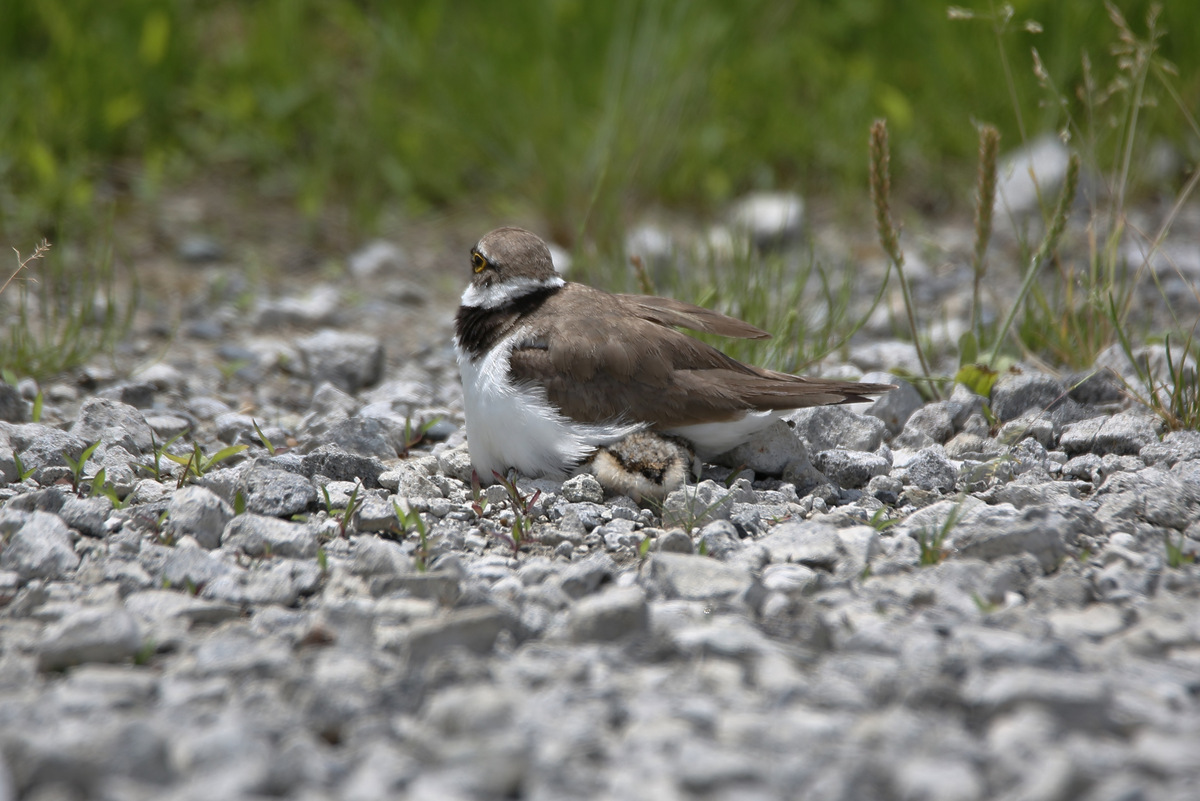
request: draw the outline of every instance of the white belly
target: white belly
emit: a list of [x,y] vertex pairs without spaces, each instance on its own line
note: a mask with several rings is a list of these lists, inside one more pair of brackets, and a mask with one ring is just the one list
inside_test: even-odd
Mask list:
[[787,412],[787,410],[772,411],[749,411],[737,420],[681,426],[664,432],[684,439],[691,443],[698,456],[702,459],[707,460],[726,452],[747,441],[755,434],[764,429]]
[[583,424],[567,418],[549,403],[542,388],[515,384],[509,378],[509,358],[518,334],[501,341],[491,351],[474,361],[455,343],[463,389],[468,449],[472,464],[483,483],[495,481],[494,473],[504,474],[510,467],[527,476],[565,477],[598,447],[615,441],[643,428],[645,424]]

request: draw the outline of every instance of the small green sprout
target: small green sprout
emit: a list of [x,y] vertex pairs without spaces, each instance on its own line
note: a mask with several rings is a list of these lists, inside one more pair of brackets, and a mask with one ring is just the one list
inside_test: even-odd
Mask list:
[[272,442],[264,433],[257,422],[258,421],[252,419],[253,426],[260,440],[266,448],[271,457],[276,455],[276,449]]
[[67,464],[71,474],[71,481],[72,491],[79,495],[81,492],[81,486],[85,478],[83,474],[86,463],[90,458],[100,444],[100,440],[97,440],[89,446],[84,449],[78,459],[72,458],[68,452],[63,451],[62,455]]

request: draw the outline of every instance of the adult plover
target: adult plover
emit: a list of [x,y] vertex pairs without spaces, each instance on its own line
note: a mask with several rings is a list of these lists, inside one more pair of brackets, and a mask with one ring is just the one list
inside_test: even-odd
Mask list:
[[[511,468],[529,476],[563,477],[578,470],[602,449],[654,454],[649,469],[657,470],[657,456],[670,452],[672,442],[685,441],[700,458],[710,458],[741,444],[788,409],[865,401],[892,386],[802,377],[747,365],[684,333],[679,328],[738,338],[763,339],[770,335],[749,324],[711,310],[667,298],[611,293],[565,280],[555,272],[547,245],[530,231],[507,226],[486,234],[469,252],[474,279],[463,293],[456,319],[455,346],[463,384],[468,450],[479,479],[488,483]],[[644,443],[623,448],[615,443],[642,432],[665,435],[647,451]],[[667,467],[662,470],[680,483],[687,471]],[[620,493],[626,485],[601,478],[611,489]],[[605,466],[623,461],[599,454]]]

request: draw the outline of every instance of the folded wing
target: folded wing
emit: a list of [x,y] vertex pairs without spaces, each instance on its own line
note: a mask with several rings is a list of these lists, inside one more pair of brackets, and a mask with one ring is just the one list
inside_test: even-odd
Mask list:
[[513,350],[509,367],[515,380],[543,386],[549,400],[567,416],[583,422],[646,421],[659,430],[736,419],[745,411],[784,409],[871,400],[868,396],[891,389],[890,385],[803,378],[746,365],[681,332],[675,326],[741,338],[765,338],[766,332],[730,317],[673,300],[639,296],[615,296],[577,284],[569,284],[546,303],[592,310],[591,315],[550,314],[542,331],[534,332]]

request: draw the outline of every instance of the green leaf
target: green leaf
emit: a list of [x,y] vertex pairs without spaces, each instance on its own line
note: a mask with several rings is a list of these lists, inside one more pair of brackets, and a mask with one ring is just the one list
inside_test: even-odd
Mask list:
[[271,441],[263,432],[256,420],[252,420],[253,426],[260,440],[264,445],[271,456],[276,455],[276,449]]
[[978,360],[979,344],[975,332],[971,331],[966,331],[960,337],[958,342],[959,360],[960,366],[970,365]]
[[232,457],[247,450],[248,446],[244,444],[232,445],[222,449],[202,463],[204,468],[200,472],[205,472],[214,465]]
[[986,398],[990,396],[991,391],[999,376],[998,372],[983,364],[974,363],[965,365],[959,369],[954,378],[956,382],[963,384],[976,394]]
[[164,11],[156,10],[148,13],[143,22],[140,41],[138,50],[142,63],[151,68],[159,64],[166,53],[170,37],[170,19]]
[[97,440],[85,449],[82,453],[80,459],[80,465],[85,464],[90,459],[92,455],[101,443],[101,441]]
[[25,468],[19,454],[14,452],[13,457],[14,462],[18,475],[18,481],[22,482],[29,478],[36,470],[36,468]]
[[90,497],[96,497],[103,493],[106,482],[106,472],[105,468],[100,468],[93,478],[90,493]]
[[899,523],[901,519],[899,517],[895,518],[887,518],[887,507],[881,507],[875,511],[869,521],[869,525],[877,531],[881,532]]

